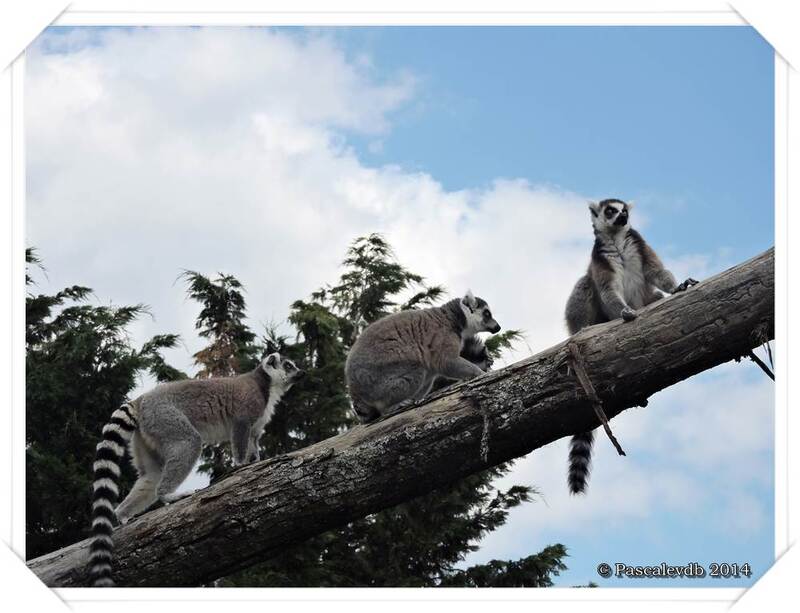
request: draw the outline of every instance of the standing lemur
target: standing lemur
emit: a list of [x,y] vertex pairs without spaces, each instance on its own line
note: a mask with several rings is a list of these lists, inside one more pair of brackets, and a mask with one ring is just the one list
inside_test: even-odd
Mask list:
[[[469,292],[464,297],[454,299],[439,307],[403,311],[386,316],[368,325],[353,345],[346,360],[345,374],[355,413],[362,422],[369,422],[383,415],[391,414],[424,397],[431,389],[436,381],[443,379],[457,381],[474,378],[484,373],[490,363],[481,342],[473,340],[477,333],[486,331],[496,333],[501,329],[485,301]],[[461,351],[466,349],[475,359],[462,357]],[[477,364],[484,360],[483,367]]]
[[[669,294],[684,290],[698,282],[690,278],[679,285],[670,271],[666,269],[654,251],[636,230],[629,226],[629,214],[633,204],[615,198],[589,204],[595,240],[588,272],[578,280],[567,302],[565,316],[569,333],[573,334],[585,327],[619,318],[629,322],[637,317],[636,311]],[[573,437],[570,445],[568,479],[569,487],[573,494],[584,493],[589,471],[594,433],[586,432]]]
[[[104,425],[102,441],[98,444],[94,465],[93,506],[89,566],[94,586],[113,586],[111,567],[113,543],[111,536],[114,515],[122,524],[160,499],[167,504],[180,497],[172,494],[188,476],[200,454],[202,443],[220,443],[230,441],[234,463],[238,465],[260,459],[259,439],[283,394],[305,373],[290,360],[272,352],[251,372],[233,377],[184,380],[162,384],[114,411],[108,424]],[[139,477],[125,500],[116,508],[121,459],[128,444]]]

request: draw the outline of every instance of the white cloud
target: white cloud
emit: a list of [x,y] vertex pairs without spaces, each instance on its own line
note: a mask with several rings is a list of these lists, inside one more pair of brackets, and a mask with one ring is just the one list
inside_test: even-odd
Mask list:
[[[404,265],[458,294],[469,288],[488,300],[503,328],[524,328],[531,351],[543,349],[564,338],[563,303],[576,279],[584,272],[592,240],[584,197],[568,191],[499,178],[487,187],[448,192],[433,176],[393,166],[367,167],[347,144],[348,130],[366,134],[381,144],[390,128],[391,114],[414,96],[416,79],[403,72],[380,80],[369,57],[349,58],[329,37],[251,29],[154,29],[106,31],[99,45],[87,46],[80,32],[60,41],[71,53],[46,55],[35,46],[27,61],[26,101],[28,148],[28,243],[40,248],[50,279],[43,291],[76,282],[93,287],[103,302],[150,304],[155,320],[143,319],[132,330],[137,341],[162,332],[180,332],[186,344],[167,356],[177,366],[191,371],[191,354],[201,348],[193,326],[198,307],[184,298],[184,287],[175,279],[182,269],[232,273],[245,284],[252,323],[284,322],[291,302],[336,279],[344,252],[353,237],[377,230],[386,234]],[[528,505],[514,512],[511,523],[487,539],[487,557],[517,539],[515,529],[536,536],[544,525],[564,528],[567,539],[588,529],[598,515],[619,521],[645,517],[660,503],[678,509],[687,499],[703,505],[709,495],[702,476],[711,474],[733,493],[742,489],[726,467],[733,457],[755,463],[745,472],[754,480],[765,469],[761,461],[770,432],[753,414],[771,411],[769,388],[740,379],[734,371],[719,382],[689,382],[672,390],[646,411],[628,411],[612,424],[629,450],[647,450],[656,469],[642,467],[636,457],[616,458],[601,435],[589,496],[576,500],[567,498],[564,474],[567,441],[560,441],[521,460],[508,481],[533,483],[543,491],[547,504]],[[718,257],[690,254],[674,261],[678,278],[719,268]],[[739,505],[753,517],[758,516],[758,502],[741,496]],[[530,352],[525,347],[509,359],[518,360]]]
[[388,115],[411,96],[414,79],[404,74],[382,83],[370,77],[368,61],[350,62],[327,37],[302,37],[258,30],[152,30],[106,32],[102,45],[88,46],[67,55],[45,55],[35,49],[28,61],[29,243],[40,246],[55,280],[79,278],[116,302],[147,301],[157,321],[142,323],[142,333],[177,329],[186,339],[189,352],[197,349],[193,327],[196,306],[183,300],[183,287],[174,280],[182,268],[235,273],[247,285],[251,317],[259,322],[284,319],[289,303],[335,277],[346,246],[355,236],[372,231],[384,231],[404,263],[458,294],[469,288],[488,299],[505,327],[524,327],[534,348],[555,342],[562,334],[560,304],[542,296],[564,296],[585,265],[590,238],[583,199],[576,194],[530,185],[520,180],[499,180],[487,189],[447,191],[431,176],[393,166],[367,168],[346,144],[343,128],[374,133],[387,129]]

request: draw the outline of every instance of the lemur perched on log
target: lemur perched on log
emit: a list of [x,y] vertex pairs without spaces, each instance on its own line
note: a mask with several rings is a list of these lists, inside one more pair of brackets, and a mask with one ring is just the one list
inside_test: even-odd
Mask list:
[[[94,586],[113,587],[112,570],[113,549],[112,532],[114,516],[123,523],[159,500],[169,503],[178,499],[174,492],[190,473],[201,452],[201,445],[230,441],[234,463],[239,465],[260,459],[259,438],[284,393],[306,373],[289,360],[273,352],[252,371],[235,377],[183,380],[163,384],[116,409],[103,429],[103,437],[97,448],[94,472],[92,522],[89,564]],[[120,464],[127,445],[139,476],[125,500],[114,509],[119,493]]]
[[[589,205],[595,240],[588,272],[578,280],[567,302],[565,316],[569,333],[574,334],[584,327],[621,318],[626,321],[633,321],[637,315],[636,311],[667,295],[684,290],[698,282],[690,278],[679,285],[671,272],[665,268],[658,256],[638,232],[629,226],[629,216],[634,204],[615,199],[606,199]],[[568,481],[571,494],[583,493],[586,487],[590,466],[594,432],[586,432],[574,436],[570,443]]]

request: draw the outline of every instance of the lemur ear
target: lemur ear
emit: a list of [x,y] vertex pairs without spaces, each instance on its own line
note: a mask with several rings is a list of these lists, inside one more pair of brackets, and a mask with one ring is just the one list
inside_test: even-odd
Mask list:
[[598,203],[597,202],[589,201],[588,204],[589,210],[593,217],[597,217],[599,214],[599,210],[600,208]]
[[274,352],[267,357],[264,364],[269,367],[276,368],[280,361],[280,356],[278,352]]
[[471,290],[468,290],[464,296],[461,301],[463,305],[467,307],[471,311],[476,305],[476,301],[474,296]]
[[626,203],[629,211],[633,209],[635,205],[634,201],[629,201]]

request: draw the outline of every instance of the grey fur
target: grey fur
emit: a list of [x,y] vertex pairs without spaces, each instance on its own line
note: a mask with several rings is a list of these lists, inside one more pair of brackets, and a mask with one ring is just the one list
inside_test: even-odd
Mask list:
[[349,352],[345,367],[347,383],[355,413],[362,422],[372,421],[380,416],[392,413],[407,404],[423,398],[440,378],[456,381],[473,378],[484,373],[483,369],[460,355],[465,342],[480,332],[487,331],[494,333],[500,330],[500,326],[493,318],[486,302],[468,292],[464,297],[452,300],[441,306],[418,310],[404,311],[387,316],[369,325],[360,335]]
[[[637,318],[637,311],[669,294],[684,290],[698,282],[690,278],[679,285],[670,271],[666,269],[657,255],[637,231],[629,226],[629,215],[633,205],[615,198],[589,204],[595,240],[588,272],[578,280],[567,302],[565,316],[569,333],[574,334],[584,327],[621,318],[627,322]],[[573,494],[585,491],[591,458],[592,433],[583,433],[573,437],[571,444],[568,481]]]
[[[478,366],[484,373],[490,371],[493,364],[493,359],[489,354],[488,350],[483,340],[477,336],[473,336],[465,339],[460,352],[461,357]],[[438,377],[435,381],[430,391],[435,391],[443,388],[456,382],[455,380],[442,377]]]
[[115,411],[103,431],[103,439],[98,446],[95,474],[92,535],[93,541],[90,552],[90,566],[95,586],[111,586],[111,510],[118,497],[119,464],[127,444],[139,477],[127,497],[113,512],[121,524],[159,500],[169,503],[177,499],[174,492],[190,473],[200,454],[202,445],[230,441],[235,465],[258,460],[260,455],[258,442],[265,426],[272,418],[277,403],[283,395],[304,373],[290,361],[273,352],[252,371],[235,377],[185,380],[162,384]]

